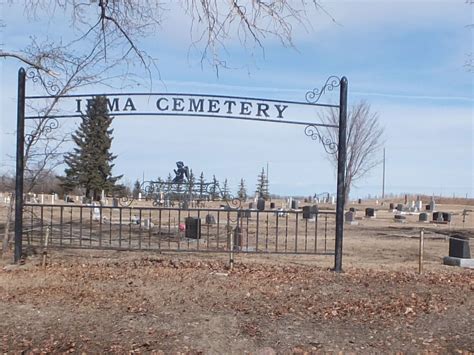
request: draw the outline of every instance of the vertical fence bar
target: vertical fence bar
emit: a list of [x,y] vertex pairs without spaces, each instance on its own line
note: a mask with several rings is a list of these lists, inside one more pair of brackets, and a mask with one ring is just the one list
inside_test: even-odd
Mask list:
[[327,249],[327,233],[328,227],[327,229],[328,223],[328,216],[326,213],[325,218],[324,235],[324,250],[326,253]]
[[290,214],[286,213],[285,222],[285,252],[287,252],[288,240],[288,223],[289,215]]
[[16,172],[15,195],[15,235],[14,258],[14,262],[17,263],[21,260],[22,254],[23,213],[23,207],[24,203],[23,196],[24,164],[24,149],[25,103],[25,89],[26,73],[24,68],[20,68],[18,74],[18,85],[17,108],[17,131],[16,154]]
[[112,208],[113,207],[109,208],[109,246],[113,245],[112,244],[112,219],[113,215],[112,212],[113,212]]
[[71,205],[70,210],[70,220],[69,237],[69,244],[72,244],[73,242],[73,208]]
[[148,233],[148,248],[151,249],[151,244],[152,226],[152,216],[151,209],[149,209],[149,216]]
[[298,216],[298,212],[295,212],[295,253],[297,252],[298,244],[298,221],[299,223]]
[[220,211],[217,211],[217,227],[216,232],[217,244],[217,248],[219,248],[220,230]]
[[40,209],[40,229],[41,233],[40,236],[40,242],[42,246],[44,242],[44,206],[42,205]]
[[123,208],[121,207],[119,207],[119,247],[123,246],[122,245],[122,216]]
[[346,77],[342,77],[340,81],[339,127],[338,138],[338,160],[337,183],[337,194],[336,217],[336,229],[335,252],[335,260],[334,271],[338,272],[342,271],[343,232],[344,224],[345,187],[345,175],[346,153],[346,136],[347,114],[347,94],[348,82]]
[[129,231],[128,242],[128,246],[129,250],[131,248],[132,232],[132,208],[129,208]]
[[279,212],[276,212],[276,230],[275,251],[278,252],[278,244],[279,228]]
[[259,211],[255,212],[257,213],[256,228],[256,252],[258,252],[259,236]]
[[308,219],[305,219],[305,231],[304,246],[304,250],[306,253],[307,249],[307,245],[308,229]]
[[266,213],[266,229],[265,246],[265,251],[268,251],[268,246],[269,230],[269,215],[270,214]]
[[103,217],[102,219],[103,209],[101,204],[99,207],[99,240],[99,247],[102,247],[102,225]]
[[318,218],[319,214],[317,213],[316,212],[315,219],[315,232],[314,239],[315,237],[314,249],[314,253],[317,253],[317,249],[318,243],[317,244],[318,238]]
[[79,226],[79,245],[82,246],[82,237],[83,217],[83,207],[81,204],[80,209]]
[[138,244],[138,248],[141,249],[142,245],[142,208],[139,208],[139,227]]
[[158,247],[159,251],[161,249],[161,245],[162,229],[162,210],[160,207],[159,214],[159,226],[158,231],[159,229],[158,236]]
[[60,232],[60,243],[58,244],[62,245],[63,241],[63,211],[64,207],[62,205],[60,208],[60,220],[59,224]]

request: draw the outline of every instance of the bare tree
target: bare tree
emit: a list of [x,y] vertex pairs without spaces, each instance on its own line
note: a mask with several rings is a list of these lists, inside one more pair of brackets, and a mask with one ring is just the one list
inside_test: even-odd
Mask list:
[[[60,15],[70,19],[77,37],[64,44],[62,39],[39,42],[33,38],[28,48],[5,48],[0,43],[0,57],[17,60],[30,66],[27,77],[41,86],[46,93],[53,95],[64,95],[87,85],[100,84],[109,85],[119,75],[123,84],[133,82],[133,73],[139,66],[147,71],[150,85],[155,73],[159,74],[155,59],[140,47],[140,40],[157,35],[169,11],[183,11],[190,19],[191,48],[197,48],[201,53],[201,63],[206,61],[217,70],[228,65],[222,55],[226,53],[226,43],[237,36],[242,46],[253,52],[254,48],[264,49],[263,44],[268,37],[277,37],[284,46],[293,46],[293,28],[295,24],[305,27],[311,26],[307,12],[310,6],[327,14],[316,0],[274,0],[270,1],[250,0],[232,0],[224,2],[220,0],[182,0],[178,1],[130,0],[117,1],[103,0],[90,1],[64,0],[26,0],[24,12],[31,19]],[[62,147],[69,134],[60,135],[54,130],[59,123],[46,117],[56,110],[58,99],[52,99],[40,107],[30,108],[38,112],[38,119],[29,121],[30,125],[25,147],[25,192],[29,192],[43,175],[47,175],[61,163],[63,154]],[[0,28],[9,25],[0,18]]]
[[[365,101],[361,101],[352,107],[348,113],[347,120],[347,155],[345,169],[345,200],[347,203],[351,187],[359,180],[365,176],[368,172],[381,163],[378,153],[383,144],[383,137],[384,129],[380,124],[378,112],[372,112],[370,104]],[[331,108],[321,115],[322,122],[333,125],[339,125],[339,109]],[[326,134],[331,141],[338,142],[338,128],[326,128]],[[338,151],[329,154],[329,158],[335,169],[337,169],[338,155]]]

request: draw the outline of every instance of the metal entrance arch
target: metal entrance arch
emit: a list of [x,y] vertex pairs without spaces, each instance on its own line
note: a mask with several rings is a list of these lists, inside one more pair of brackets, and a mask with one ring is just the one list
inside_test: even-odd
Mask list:
[[[23,213],[26,206],[23,193],[24,171],[25,120],[46,119],[45,125],[46,129],[53,129],[59,126],[59,119],[82,117],[82,109],[87,104],[87,97],[104,96],[113,100],[108,102],[113,116],[180,116],[205,117],[303,125],[305,134],[311,138],[320,142],[328,153],[336,153],[338,158],[337,183],[337,196],[335,218],[335,229],[334,270],[338,272],[342,271],[343,231],[345,195],[346,130],[347,110],[347,98],[348,82],[345,77],[340,78],[333,76],[329,77],[323,86],[307,92],[304,102],[267,99],[251,97],[175,93],[115,93],[68,95],[54,95],[55,84],[44,83],[49,95],[41,96],[26,96],[26,81],[27,77],[34,82],[39,81],[34,71],[26,71],[22,67],[18,73],[17,129],[15,207],[15,239],[14,260],[18,263],[22,257],[23,231]],[[303,105],[338,108],[339,112],[339,122],[338,126],[292,120],[285,117],[285,110],[294,105]],[[61,100],[73,100],[75,105],[72,111],[45,116],[31,116],[25,114],[26,101],[51,99],[57,102]],[[334,90],[339,87],[339,105],[319,103],[319,100],[325,92]],[[154,108],[145,110],[138,110],[132,97],[154,97]],[[338,142],[333,142],[328,138],[322,135],[318,127],[333,127],[338,129]],[[119,98],[126,99],[121,110],[119,106]],[[238,216],[245,211],[241,210],[234,211]],[[296,213],[296,224],[298,227],[298,213]],[[61,222],[63,219],[63,211],[61,207]],[[203,107],[208,107],[206,112]]]

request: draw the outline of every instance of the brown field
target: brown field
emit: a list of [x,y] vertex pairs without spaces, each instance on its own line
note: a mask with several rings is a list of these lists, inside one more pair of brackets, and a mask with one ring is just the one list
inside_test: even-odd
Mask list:
[[[378,208],[376,219],[359,218],[359,225],[345,225],[343,273],[337,274],[330,271],[335,257],[324,255],[303,255],[235,254],[235,269],[228,270],[228,254],[162,253],[155,251],[130,252],[59,249],[48,250],[48,267],[41,268],[41,247],[20,266],[11,266],[11,253],[4,255],[0,272],[0,351],[15,353],[26,351],[34,353],[64,352],[91,353],[111,352],[202,353],[310,353],[342,351],[364,353],[406,352],[465,353],[474,352],[474,270],[456,268],[442,265],[442,258],[448,254],[448,236],[457,232],[473,237],[474,229],[474,211],[462,223],[462,209],[470,209],[461,199],[454,204],[440,204],[438,210],[453,213],[453,221],[448,225],[418,222],[418,215],[407,216],[407,223],[396,223],[386,206],[354,205],[360,212],[367,206]],[[419,231],[425,228],[424,274],[418,275]],[[6,206],[0,204],[0,234],[3,238]],[[325,241],[333,248],[333,234]]]

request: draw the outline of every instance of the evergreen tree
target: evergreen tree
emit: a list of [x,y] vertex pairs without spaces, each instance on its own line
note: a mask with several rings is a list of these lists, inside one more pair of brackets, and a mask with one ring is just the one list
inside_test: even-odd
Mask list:
[[201,172],[199,179],[199,196],[201,200],[205,191],[205,182],[203,172]]
[[228,182],[227,177],[224,181],[223,187],[222,190],[222,199],[225,200],[229,200],[230,198],[230,192],[228,186]]
[[247,192],[244,179],[242,177],[238,188],[238,198],[243,201],[245,201],[247,198]]
[[133,198],[137,199],[142,191],[141,189],[141,185],[138,178],[134,184],[133,190],[132,192]]
[[262,170],[258,177],[257,187],[256,192],[260,198],[267,200],[269,199],[268,179],[265,173],[264,168],[262,168]]
[[214,174],[213,176],[213,180],[209,190],[210,195],[210,199],[213,200],[217,199],[219,197],[218,188],[218,184],[219,184],[217,179],[216,178]]
[[98,96],[93,99],[92,104],[88,106],[86,113],[82,118],[80,126],[72,136],[72,138],[76,146],[72,152],[67,153],[64,157],[66,165],[65,176],[60,178],[62,182],[62,186],[66,190],[76,187],[81,187],[85,189],[86,196],[94,200],[99,200],[102,189],[107,193],[113,193],[116,189],[116,183],[122,176],[112,176],[113,160],[117,157],[110,152],[113,129],[110,128],[113,118],[109,115],[106,98],[102,96]]

